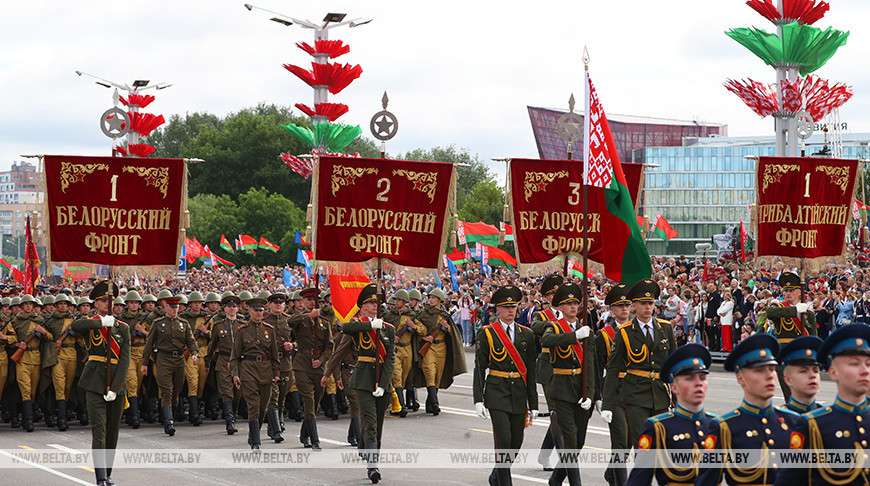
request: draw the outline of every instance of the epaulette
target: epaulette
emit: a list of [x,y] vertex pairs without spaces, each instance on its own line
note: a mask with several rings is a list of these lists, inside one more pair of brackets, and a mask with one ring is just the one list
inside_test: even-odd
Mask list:
[[832,411],[832,407],[828,406],[812,410],[802,415],[808,419],[814,419],[828,414]]
[[529,330],[531,330],[531,328],[527,326],[519,324],[516,325],[520,328],[521,328]]
[[274,326],[271,324],[265,321],[260,322],[267,327],[274,329]]
[[706,416],[707,416],[714,419],[718,417],[717,415],[712,413],[706,412],[705,411]]
[[720,423],[731,419],[740,416],[740,412],[738,410],[734,410],[732,411],[719,416],[714,419],[717,423]]
[[391,323],[384,321],[384,325],[391,327],[395,329],[395,326]]
[[631,326],[632,322],[633,321],[627,321],[627,322],[622,324],[618,326],[618,329],[623,329],[627,327]]
[[788,414],[790,414],[796,416],[801,416],[801,414],[799,414],[788,408],[784,406],[776,409],[779,410]]
[[245,328],[248,327],[249,324],[247,322],[243,322],[245,323],[242,323],[237,326],[237,330],[240,330]]
[[668,418],[670,418],[674,416],[673,412],[666,412],[649,418],[649,420],[653,421],[654,422],[659,422]]
[[482,325],[481,329],[488,329],[492,327],[491,324],[487,324],[483,326]]
[[179,316],[175,317],[180,321],[184,323],[188,323],[189,325],[189,322],[185,319]]
[[670,321],[664,319],[658,318],[657,317],[657,321],[661,324],[670,324]]

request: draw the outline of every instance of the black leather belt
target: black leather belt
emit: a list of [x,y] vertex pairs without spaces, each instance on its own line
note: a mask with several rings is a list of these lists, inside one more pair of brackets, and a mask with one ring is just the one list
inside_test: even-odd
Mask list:
[[174,357],[183,357],[183,351],[179,351],[175,350],[169,351],[171,350],[156,349],[155,351],[158,353]]
[[258,355],[250,356],[252,355],[248,355],[244,356],[240,356],[242,357],[240,359],[248,361],[254,361],[259,362],[266,361],[269,359],[268,358],[262,355]]

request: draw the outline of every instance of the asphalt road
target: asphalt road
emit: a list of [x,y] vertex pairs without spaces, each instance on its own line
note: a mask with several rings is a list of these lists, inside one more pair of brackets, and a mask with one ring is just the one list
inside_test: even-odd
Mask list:
[[[476,417],[472,400],[472,378],[470,373],[456,377],[453,387],[439,393],[442,413],[436,417],[419,411],[404,418],[386,417],[383,448],[393,450],[440,449],[444,451],[476,449],[486,451],[492,448],[491,422]],[[263,467],[222,463],[218,468],[187,467],[183,464],[167,465],[157,468],[120,468],[113,473],[113,479],[120,485],[295,485],[369,485],[363,465],[314,468],[282,464]],[[158,424],[144,424],[138,431],[122,425],[119,449],[171,452],[179,449],[222,452],[224,457],[233,451],[247,451],[247,423],[236,423],[240,433],[227,437],[222,420],[206,420],[203,426],[195,427],[187,423],[177,424],[177,434],[170,439]],[[65,452],[88,452],[90,445],[90,428],[75,424],[64,433],[39,425],[34,433],[9,428],[9,424],[0,424],[0,459],[8,458],[10,453],[32,449]],[[486,485],[490,469],[482,465],[470,467],[459,466],[439,469],[396,466],[382,467],[382,484]],[[3,484],[94,484],[93,471],[86,467],[48,467],[34,462],[0,472]],[[727,412],[738,405],[743,395],[732,374],[715,370],[710,374],[706,409],[715,414]],[[345,441],[349,418],[345,414],[335,421],[319,417],[318,426],[323,446],[326,451],[355,451]],[[272,452],[306,453],[298,441],[299,424],[291,421],[286,424],[285,441],[278,445],[268,439],[263,426],[263,449]],[[606,425],[596,413],[590,422],[586,448],[592,451],[609,451],[609,440]],[[534,464],[513,467],[514,484],[546,484],[549,474]],[[534,460],[550,419],[542,418],[526,429],[524,449],[536,449],[528,455]],[[602,469],[582,469],[581,475],[585,485],[605,485]],[[823,379],[820,400],[832,401],[835,393],[834,383]],[[470,350],[466,352],[469,370],[473,368],[473,354]],[[776,397],[773,405],[783,404],[781,397]],[[421,404],[425,398],[425,390],[420,391]],[[541,392],[541,408],[546,408]]]

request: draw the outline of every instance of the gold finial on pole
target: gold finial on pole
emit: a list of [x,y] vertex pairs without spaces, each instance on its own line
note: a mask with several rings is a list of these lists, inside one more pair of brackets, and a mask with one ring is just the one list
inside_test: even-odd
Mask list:
[[588,66],[590,61],[590,58],[589,53],[586,46],[584,45],[582,58],[584,65],[585,69],[588,70]]

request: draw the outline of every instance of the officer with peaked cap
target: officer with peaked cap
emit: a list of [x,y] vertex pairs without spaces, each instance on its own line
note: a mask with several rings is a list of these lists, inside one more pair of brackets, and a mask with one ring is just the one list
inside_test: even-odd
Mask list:
[[531,329],[516,323],[517,306],[522,297],[521,289],[508,285],[499,288],[493,294],[491,302],[496,308],[498,319],[480,329],[477,335],[473,383],[473,398],[478,416],[484,419],[490,416],[493,428],[494,446],[497,455],[496,466],[488,478],[491,485],[511,485],[510,466],[522,445],[527,421],[536,417],[538,412],[538,399],[535,376],[535,335]]
[[367,463],[367,477],[375,484],[382,478],[378,466],[378,452],[381,446],[384,417],[390,402],[393,370],[395,365],[395,326],[377,318],[378,308],[377,288],[375,284],[370,284],[362,289],[357,301],[360,311],[353,319],[343,326],[342,332],[354,338],[358,355],[357,362],[351,375],[350,387],[355,389],[360,408]]
[[[808,421],[808,449],[825,451],[850,450],[860,455],[866,451],[870,442],[870,408],[867,397],[870,392],[870,326],[863,324],[850,324],[842,327],[831,334],[824,342],[818,352],[818,361],[822,368],[827,369],[829,377],[837,384],[837,395],[832,405],[818,408],[803,415]],[[853,462],[821,462],[807,472],[811,474],[811,484],[862,485],[869,483],[865,454],[863,460],[859,459],[857,465]]]
[[239,390],[233,386],[232,374],[229,369],[229,365],[234,345],[236,330],[240,322],[237,315],[240,299],[230,292],[221,299],[224,311],[222,317],[218,317],[212,326],[212,337],[208,346],[205,358],[207,368],[213,368],[215,372],[218,391],[221,397],[227,434],[231,435],[238,431],[235,426],[234,404],[240,397]]
[[[625,408],[631,445],[637,447],[643,424],[647,418],[666,412],[670,404],[670,395],[667,387],[660,377],[661,366],[667,356],[677,349],[673,328],[668,321],[654,318],[655,301],[661,293],[657,283],[649,278],[636,283],[628,293],[635,315],[628,326],[621,326],[614,339],[613,349],[606,371],[603,395],[609,397],[618,396]],[[613,412],[617,407],[617,402],[603,402],[602,411]],[[602,413],[602,418],[606,421],[613,416]]]
[[777,456],[769,457],[768,451],[803,448],[807,430],[807,422],[803,417],[785,408],[772,407],[772,399],[776,393],[776,355],[779,350],[778,341],[772,336],[764,333],[754,335],[742,341],[728,356],[724,364],[724,370],[735,372],[738,384],[743,388],[744,398],[742,403],[737,409],[715,418],[707,429],[703,447],[707,451],[719,453],[733,450],[758,451],[763,457],[756,456],[738,464],[728,455],[716,463],[700,469],[695,484],[704,486],[721,484],[724,474],[728,484],[793,484],[785,481],[799,470],[792,468],[780,469]]
[[[808,304],[801,301],[801,297],[803,284],[799,276],[790,272],[784,272],[777,281],[782,288],[783,301],[771,301],[771,305],[765,308],[767,321],[772,323],[774,327],[774,334],[781,347],[798,337],[818,334],[815,315],[809,308]],[[788,400],[791,392],[784,379],[781,367],[777,372],[780,384],[785,399]]]
[[109,310],[113,299],[118,296],[119,290],[114,282],[108,280],[97,283],[90,294],[90,299],[94,301],[96,314],[93,318],[82,317],[71,324],[72,331],[85,337],[88,358],[77,385],[86,392],[88,408],[92,430],[92,451],[94,458],[94,470],[98,486],[115,485],[111,478],[114,457],[119,435],[122,413],[126,404],[127,374],[130,363],[130,330],[128,325],[112,316]]
[[[541,339],[550,322],[561,317],[558,310],[552,304],[553,297],[557,289],[565,281],[561,275],[550,275],[543,281],[540,291],[547,303],[546,307],[541,311],[535,312],[532,317],[530,326],[535,334],[537,339]],[[541,384],[544,391],[545,399],[547,395],[547,389],[552,372],[552,366],[550,362],[550,349],[542,346],[535,365],[536,369],[536,380]],[[553,470],[549,463],[549,455],[555,444],[554,437],[561,435],[555,420],[551,420],[548,430],[545,434],[541,446],[538,461],[546,470]],[[548,409],[553,410],[552,404],[548,402]]]
[[[561,435],[554,438],[560,457],[560,463],[550,476],[550,484],[561,484],[566,476],[572,486],[580,486],[580,477],[576,454],[563,452],[580,450],[584,445],[596,387],[595,356],[594,344],[589,338],[593,330],[578,319],[584,291],[574,283],[562,284],[556,291],[552,303],[560,312],[562,318],[550,322],[542,338],[542,345],[549,348],[552,373],[547,390],[547,401],[552,403],[556,421]],[[583,389],[584,373],[586,383]]]
[[814,399],[819,390],[821,378],[819,365],[817,359],[818,351],[824,341],[815,336],[803,336],[795,339],[781,348],[777,358],[782,368],[785,382],[791,389],[791,395],[784,406],[799,414],[803,414],[809,411],[822,407]]
[[675,404],[673,410],[650,418],[644,424],[638,447],[639,451],[635,465],[628,479],[628,486],[650,485],[655,477],[660,485],[681,484],[692,484],[697,474],[697,463],[691,467],[683,467],[676,465],[670,460],[660,460],[655,451],[662,449],[666,452],[703,448],[706,433],[715,416],[704,411],[703,404],[707,390],[707,376],[711,362],[711,355],[703,345],[691,343],[680,347],[667,358],[661,368],[661,380],[669,385]]
[[287,323],[287,317],[284,311],[287,298],[286,294],[279,292],[268,294],[267,301],[267,311],[264,320],[274,327],[277,343],[279,359],[281,363],[279,383],[273,384],[266,412],[267,424],[267,435],[277,443],[281,443],[284,439],[281,433],[284,429],[283,422],[283,412],[285,404],[285,399],[293,383],[292,361],[291,354],[294,349],[293,344],[294,339],[293,332]]
[[[596,363],[598,374],[596,382],[601,390],[596,393],[602,400],[595,403],[596,408],[602,416],[607,416],[611,419],[608,423],[610,434],[611,451],[630,449],[629,435],[624,406],[620,399],[618,381],[616,390],[610,390],[612,395],[603,395],[604,373],[611,354],[614,342],[619,332],[620,327],[631,326],[630,311],[632,303],[628,293],[632,288],[623,282],[612,287],[605,298],[605,305],[609,306],[610,314],[603,328],[595,335]],[[627,477],[627,473],[624,466],[621,462],[614,461],[609,464],[604,476],[609,485],[620,486],[625,484]],[[609,402],[610,410],[602,410],[603,402]]]

